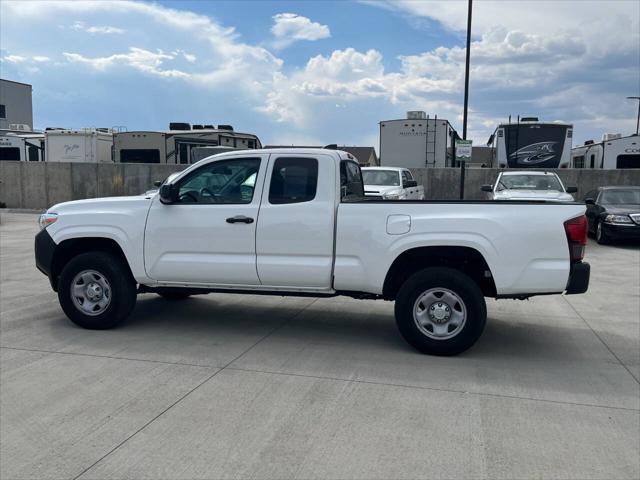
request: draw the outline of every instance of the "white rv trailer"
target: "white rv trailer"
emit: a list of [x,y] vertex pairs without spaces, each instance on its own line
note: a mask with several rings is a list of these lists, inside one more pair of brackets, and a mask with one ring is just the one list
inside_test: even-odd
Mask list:
[[46,161],[51,162],[80,162],[91,163],[112,162],[113,133],[111,129],[103,128],[61,129],[45,129],[45,137]]
[[640,136],[635,134],[624,137],[620,134],[604,134],[601,142],[596,143],[591,140],[587,141],[583,145],[573,148],[571,152],[571,164],[573,168],[604,169],[621,169],[640,168]]
[[497,168],[568,168],[570,164],[570,155],[572,143],[573,124],[539,122],[538,117],[518,117],[517,122],[512,123],[509,116],[509,123],[500,123],[486,144],[493,148],[492,167]]
[[5,130],[0,132],[0,161],[45,161],[45,156],[44,151],[45,137],[44,133],[32,132],[25,133]]
[[447,120],[435,117],[429,118],[423,111],[409,111],[406,119],[380,121],[380,165],[405,168],[446,167],[455,167],[455,140],[459,137],[456,131]]
[[118,132],[114,134],[114,161],[125,163],[152,163],[185,164],[192,163],[192,150],[199,147],[224,147],[236,149],[256,149],[262,147],[261,142],[256,135],[236,132],[229,125],[219,125],[217,129],[210,125],[194,125],[193,130],[188,123],[172,123],[168,131],[142,131]]

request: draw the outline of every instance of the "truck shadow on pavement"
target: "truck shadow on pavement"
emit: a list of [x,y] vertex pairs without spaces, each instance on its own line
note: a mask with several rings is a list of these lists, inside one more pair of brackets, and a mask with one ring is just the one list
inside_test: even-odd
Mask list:
[[[255,296],[242,297],[217,294],[190,297],[183,301],[167,301],[155,295],[141,295],[133,313],[123,325],[114,330],[94,333],[105,338],[129,336],[137,340],[128,343],[132,349],[137,344],[160,342],[170,344],[172,348],[189,350],[195,344],[223,345],[227,342],[237,342],[239,337],[252,337],[255,341],[268,336],[264,341],[275,349],[290,345],[335,348],[348,348],[352,352],[379,354],[392,351],[419,354],[398,334],[393,315],[393,304],[389,302],[324,299],[317,302],[308,298],[290,298]],[[503,312],[496,318],[489,316],[484,333],[474,347],[455,358],[496,358],[513,357],[522,360],[530,359],[538,361],[545,359],[571,361],[592,358],[598,350],[605,358],[610,356],[600,341],[579,318],[549,317],[529,315],[521,319],[516,313],[506,320]],[[607,338],[614,343],[630,340],[612,333]]]

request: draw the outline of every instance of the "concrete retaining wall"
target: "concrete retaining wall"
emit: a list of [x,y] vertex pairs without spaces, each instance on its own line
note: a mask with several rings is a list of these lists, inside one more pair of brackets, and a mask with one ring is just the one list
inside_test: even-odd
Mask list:
[[[162,180],[172,173],[184,169],[186,165],[129,164],[47,163],[9,162],[0,162],[0,202],[4,202],[8,208],[45,209],[57,203],[70,200],[108,196],[140,194],[151,188],[155,180]],[[582,199],[586,192],[603,185],[640,185],[640,170],[611,170],[556,169],[566,186],[578,186],[577,199]],[[460,170],[451,168],[413,170],[414,175],[424,186],[427,199],[459,199]],[[481,185],[493,183],[500,170],[471,168],[466,170],[465,187],[465,199],[482,199],[486,196],[480,189]]]

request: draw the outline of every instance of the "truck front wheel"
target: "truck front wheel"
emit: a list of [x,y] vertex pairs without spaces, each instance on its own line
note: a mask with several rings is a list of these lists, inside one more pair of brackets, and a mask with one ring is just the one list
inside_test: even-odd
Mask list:
[[423,353],[435,355],[456,355],[470,348],[480,336],[486,323],[486,306],[482,292],[476,283],[464,273],[454,269],[434,267],[422,270],[409,277],[401,287],[396,298],[395,309],[396,322],[403,337],[413,346]]
[[136,289],[136,283],[128,269],[127,265],[118,256],[104,252],[87,252],[79,255],[72,259],[62,270],[58,288],[58,296],[61,307],[70,320],[81,327],[89,329],[106,329],[113,328],[130,314],[135,304],[137,294]]

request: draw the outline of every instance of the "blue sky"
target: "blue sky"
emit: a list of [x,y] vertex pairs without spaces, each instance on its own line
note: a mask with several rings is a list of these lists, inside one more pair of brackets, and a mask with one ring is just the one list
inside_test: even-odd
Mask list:
[[[0,4],[0,77],[33,84],[35,128],[125,125],[129,129],[164,129],[170,121],[233,124],[237,130],[256,133],[264,143],[378,145],[378,121],[403,117],[407,110],[419,110],[448,119],[461,133],[466,15],[466,1],[329,1],[279,2],[255,1],[81,2],[16,2],[4,0]],[[545,120],[575,123],[575,143],[610,132],[630,133],[635,127],[636,106],[624,97],[640,94],[640,1],[485,1],[474,1],[474,14],[469,131],[476,144],[484,143],[498,122],[512,115],[536,115]]]

